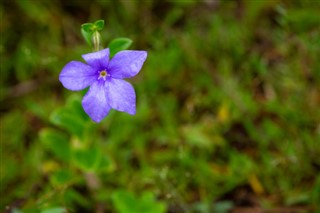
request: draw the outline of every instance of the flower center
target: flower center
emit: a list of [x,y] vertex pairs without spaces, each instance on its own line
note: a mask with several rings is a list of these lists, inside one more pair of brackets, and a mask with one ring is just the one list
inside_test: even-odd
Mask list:
[[98,80],[102,78],[104,80],[106,80],[107,76],[109,76],[109,75],[106,70],[101,70],[103,71],[100,71],[99,75]]

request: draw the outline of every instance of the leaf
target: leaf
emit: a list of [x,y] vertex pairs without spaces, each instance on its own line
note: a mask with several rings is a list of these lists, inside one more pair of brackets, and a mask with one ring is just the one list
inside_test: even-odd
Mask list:
[[76,165],[81,169],[87,172],[94,171],[96,171],[99,167],[101,163],[102,159],[102,154],[100,149],[96,148],[93,148],[89,149],[82,149],[74,150],[73,153],[73,159]]
[[94,25],[91,23],[86,23],[81,25],[81,30],[82,28],[85,32],[89,33],[93,33]]
[[72,134],[76,135],[80,138],[82,138],[85,126],[85,123],[76,115],[71,111],[65,108],[61,108],[56,110],[51,114],[50,119],[50,121],[56,125],[61,127],[67,130]]
[[91,48],[93,46],[92,42],[92,38],[91,40],[92,37],[92,34],[94,33],[90,32],[86,32],[82,27],[81,29],[81,33],[85,40],[90,46]]
[[86,24],[82,24],[81,27],[81,33],[86,41],[91,47],[93,46],[92,41],[92,37],[94,30],[93,32],[94,25],[91,23],[84,23]]
[[81,98],[78,96],[70,96],[68,99],[66,106],[57,109],[52,113],[50,117],[50,121],[54,124],[65,129],[70,133],[79,137],[80,138],[82,138],[84,133],[86,129],[86,123],[88,120],[88,116],[87,116],[82,108],[81,103]]
[[162,213],[166,212],[166,208],[164,203],[160,202],[154,200],[154,195],[150,192],[144,192],[142,196],[140,201],[140,205],[139,212],[147,212]]
[[81,33],[88,44],[92,47],[93,45],[92,39],[93,33],[97,31],[101,31],[104,27],[104,20],[97,20],[94,24],[92,23],[86,23],[81,25]]
[[57,171],[53,174],[50,176],[50,180],[53,185],[59,186],[70,183],[73,177],[70,171],[66,170],[60,170],[58,171]]
[[78,95],[72,95],[68,98],[66,108],[67,108],[71,111],[73,111],[75,115],[79,116],[80,119],[84,121],[89,121],[90,119],[88,115],[87,115],[83,109],[81,102],[81,97]]
[[125,50],[132,44],[132,40],[127,38],[117,38],[113,40],[109,43],[109,45],[108,46],[110,50],[110,57],[113,57],[116,53],[120,51]]
[[101,31],[104,27],[104,20],[97,20],[94,24],[94,30]]
[[65,208],[61,207],[56,207],[52,208],[49,208],[41,211],[41,213],[66,213],[67,212]]
[[118,213],[134,213],[147,212],[158,213],[162,213],[166,212],[166,207],[164,203],[155,201],[154,198],[153,194],[150,192],[144,192],[141,197],[136,197],[130,192],[129,192],[121,190],[115,192],[112,196],[112,200]]
[[118,191],[114,193],[112,197],[113,205],[114,203],[115,207],[119,213],[130,213],[131,210],[132,212],[133,213],[134,213],[136,209],[135,207],[137,204],[135,201],[134,195],[132,193],[123,191]]
[[48,149],[59,158],[62,160],[67,161],[70,159],[70,150],[69,141],[66,135],[56,130],[51,129],[47,128],[49,129],[45,129],[41,130],[40,134],[40,138],[43,143],[46,147]]
[[115,168],[114,164],[113,163],[108,157],[104,155],[104,157],[103,155],[100,163],[98,167],[97,166],[97,171],[103,171],[110,172],[114,170]]

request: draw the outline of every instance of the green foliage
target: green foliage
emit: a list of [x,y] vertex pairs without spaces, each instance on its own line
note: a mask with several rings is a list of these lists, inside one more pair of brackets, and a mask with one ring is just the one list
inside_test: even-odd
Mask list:
[[[320,162],[320,136],[319,132],[320,110],[320,59],[319,2],[314,0],[226,1],[184,1],[91,1],[89,6],[86,1],[40,1],[14,0],[1,3],[0,11],[3,15],[1,23],[0,132],[0,212],[117,212],[121,213],[190,212],[199,213],[241,211],[241,204],[261,212],[286,211],[316,212],[319,208],[320,192],[319,168]],[[64,65],[72,60],[82,60],[81,55],[89,52],[78,30],[84,20],[104,19],[82,25],[81,31],[88,43],[92,43],[92,33],[99,31],[104,49],[108,44],[112,57],[119,51],[129,48],[148,51],[148,57],[140,73],[131,80],[137,94],[137,114],[133,116],[111,110],[107,118],[99,124],[93,123],[83,110],[81,101],[87,90],[75,92],[67,91],[57,79]]]
[[[87,43],[88,44],[92,47],[93,46],[92,39],[92,33],[89,29],[92,27],[85,25],[86,26],[82,25],[81,32],[82,35]],[[90,23],[89,25],[91,25]]]
[[93,23],[86,23],[81,25],[81,33],[86,41],[90,46],[93,46],[92,39],[93,34],[96,32],[102,31],[104,27],[104,20],[98,20]]
[[108,47],[110,50],[110,57],[113,57],[117,52],[128,49],[132,43],[132,40],[131,40],[127,38],[115,38],[117,39],[113,39],[109,44]]
[[48,149],[59,158],[62,160],[67,161],[70,159],[70,146],[68,138],[63,134],[55,130],[49,129],[42,129],[40,133],[40,138],[46,148]]
[[103,30],[104,26],[104,20],[97,20],[94,24],[94,28],[93,26],[94,31],[97,30],[95,31],[99,31]]
[[85,32],[89,33],[92,33],[93,32],[94,24],[90,23],[86,23],[81,25],[81,30],[82,28]]
[[139,213],[144,212],[163,213],[166,211],[165,206],[163,203],[155,201],[153,196],[152,193],[148,192],[144,192],[142,196],[139,198],[135,197],[132,193],[125,191],[117,191],[112,195],[112,200],[114,204],[117,211],[117,212],[122,213]]
[[91,172],[89,171],[95,171],[100,167],[102,160],[102,154],[100,150],[96,148],[92,148],[94,149],[76,150],[74,151],[73,156],[75,163],[77,166],[85,171]]
[[76,96],[72,96],[74,97],[70,98],[66,105],[66,106],[57,109],[52,113],[50,117],[50,121],[54,124],[65,129],[71,133],[79,137],[80,138],[82,138],[86,128],[86,123],[88,119],[87,115],[83,112],[80,100],[80,98]]
[[60,207],[56,207],[52,208],[49,208],[41,211],[41,213],[65,213],[68,211],[64,208]]

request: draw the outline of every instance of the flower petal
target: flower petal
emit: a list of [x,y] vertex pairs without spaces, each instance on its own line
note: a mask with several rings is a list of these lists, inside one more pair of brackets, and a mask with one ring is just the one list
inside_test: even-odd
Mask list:
[[91,86],[89,90],[82,100],[82,105],[84,109],[84,110],[94,122],[100,122],[103,118],[107,116],[111,108],[108,104],[104,82],[100,81],[95,81]]
[[123,80],[119,79],[114,79],[110,78],[106,83],[107,86],[108,84],[107,90],[107,94],[109,105],[113,108],[119,111],[126,112],[132,115],[136,114],[136,95],[133,86],[129,83]]
[[59,76],[59,79],[65,88],[76,91],[77,90],[81,90],[91,85],[96,79],[96,73],[94,69],[93,69],[89,66],[83,63],[76,61],[72,61],[65,65],[65,66],[62,70]]
[[129,78],[135,76],[140,70],[147,56],[147,52],[145,51],[134,51],[127,50],[119,52],[111,59],[111,60],[107,69],[113,78]]
[[82,55],[83,59],[91,66],[100,69],[105,69],[108,67],[109,59],[109,55],[110,53],[109,48],[107,48],[99,51],[86,54]]

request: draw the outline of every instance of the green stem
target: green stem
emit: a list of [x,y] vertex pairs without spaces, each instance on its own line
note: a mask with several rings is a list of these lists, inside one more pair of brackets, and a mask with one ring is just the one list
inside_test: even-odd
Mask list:
[[100,37],[101,39],[100,34],[98,31],[95,31],[92,36],[93,43],[94,49],[94,51],[99,51],[100,49]]

